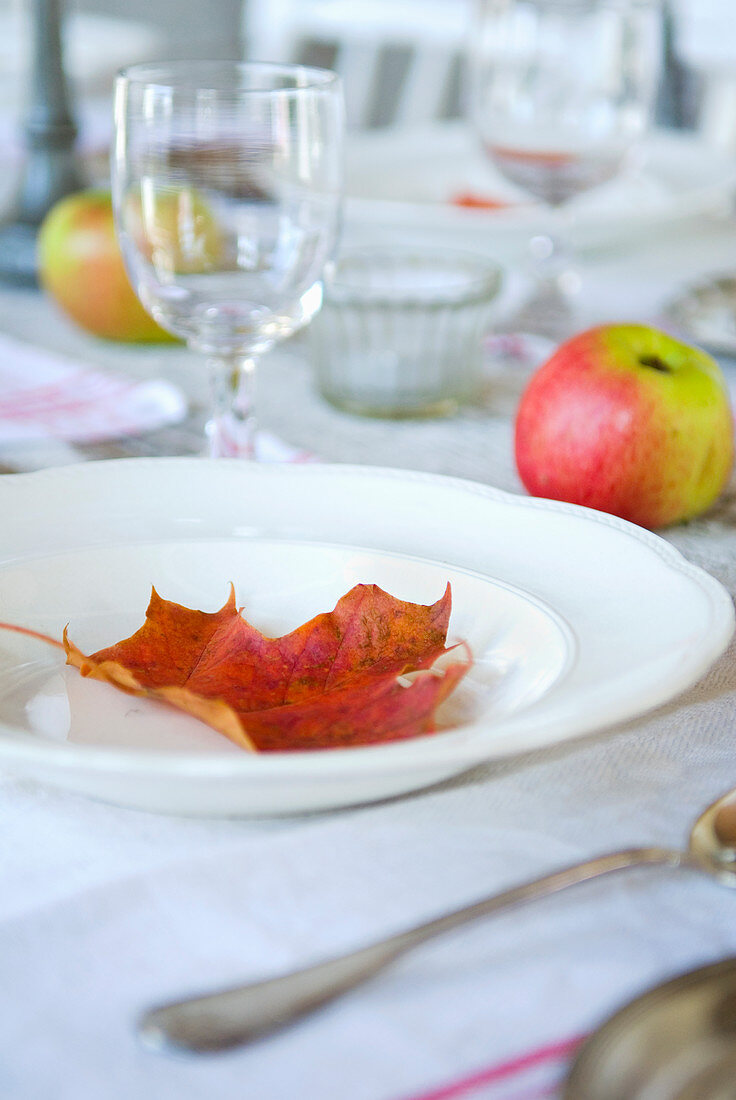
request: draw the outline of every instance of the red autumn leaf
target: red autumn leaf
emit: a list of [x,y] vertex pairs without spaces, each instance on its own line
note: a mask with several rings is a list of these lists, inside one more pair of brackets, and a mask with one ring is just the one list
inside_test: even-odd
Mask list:
[[[434,731],[434,712],[462,678],[472,662],[465,646],[444,649],[451,608],[451,586],[433,606],[400,601],[373,585],[357,585],[341,598],[332,612],[321,614],[280,639],[266,637],[243,618],[235,603],[234,589],[222,610],[210,614],[161,599],[153,588],[144,626],[129,638],[87,657],[63,633],[67,662],[79,668],[82,674],[108,682],[124,691],[165,701],[203,720],[241,746],[258,751],[287,751],[369,744],[412,737]],[[451,654],[436,668],[431,668],[444,653]],[[410,683],[401,678],[416,672]]]

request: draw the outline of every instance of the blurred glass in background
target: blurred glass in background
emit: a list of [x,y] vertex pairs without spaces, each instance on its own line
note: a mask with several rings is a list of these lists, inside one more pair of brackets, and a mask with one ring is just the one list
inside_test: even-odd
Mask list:
[[[349,122],[355,127],[413,123],[462,115],[464,108],[464,55],[476,0],[246,0],[242,9],[244,50],[249,58],[315,63],[337,68],[344,80]],[[666,61],[656,119],[663,126],[698,129],[714,144],[736,150],[736,37],[732,34],[733,0],[662,0],[666,27]]]

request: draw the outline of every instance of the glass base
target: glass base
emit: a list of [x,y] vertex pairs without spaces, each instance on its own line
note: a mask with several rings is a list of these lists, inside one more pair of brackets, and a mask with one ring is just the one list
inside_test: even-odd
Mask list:
[[249,461],[256,460],[255,433],[251,428],[244,437],[239,431],[229,431],[222,418],[217,420],[211,419],[205,426],[206,448],[204,452],[210,458],[237,458]]
[[558,345],[576,332],[576,317],[572,297],[565,283],[559,277],[538,281],[531,293],[511,315],[502,319],[498,327],[504,334],[539,337]]
[[543,337],[514,334],[493,334],[485,341],[484,367],[483,371],[484,383],[482,398],[483,408],[493,415],[506,418],[514,416],[523,391],[534,373],[554,351],[556,343]]
[[321,396],[332,406],[343,412],[368,418],[397,420],[416,419],[446,418],[456,414],[460,405],[459,400],[452,397],[430,398],[418,404],[415,397],[403,404],[400,397],[395,397],[391,404],[385,404],[375,397],[350,395],[320,389]]

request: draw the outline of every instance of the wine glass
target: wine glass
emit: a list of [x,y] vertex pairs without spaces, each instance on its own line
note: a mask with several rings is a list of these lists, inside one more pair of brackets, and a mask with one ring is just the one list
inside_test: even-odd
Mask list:
[[472,120],[488,156],[504,177],[547,205],[550,223],[557,222],[557,229],[535,235],[530,242],[536,288],[513,320],[517,330],[558,340],[571,333],[573,321],[572,296],[580,286],[560,227],[565,217],[558,213],[576,196],[607,181],[619,173],[648,124],[658,83],[661,46],[660,8],[656,0],[477,0],[477,15],[470,47]]
[[207,359],[212,409],[207,431],[211,456],[254,458],[253,394],[257,358],[311,319],[322,303],[322,276],[336,249],[341,213],[344,112],[340,80],[333,72],[299,66],[218,61],[188,61],[132,66],[116,78],[112,177],[116,228],[129,277],[142,304],[160,325]]

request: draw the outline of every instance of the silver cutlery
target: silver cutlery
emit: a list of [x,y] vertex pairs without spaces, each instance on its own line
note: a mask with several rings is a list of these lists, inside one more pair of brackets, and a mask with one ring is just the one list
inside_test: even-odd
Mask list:
[[736,788],[710,805],[693,823],[686,850],[651,847],[632,848],[595,857],[486,898],[361,949],[282,976],[158,1006],[146,1012],[139,1022],[139,1035],[150,1048],[211,1052],[246,1044],[282,1028],[369,979],[406,952],[443,933],[477,919],[533,899],[546,896],[600,876],[643,865],[677,868],[707,873],[725,885],[736,888]]
[[620,1008],[586,1039],[577,1052],[560,1095],[561,1100],[733,1100],[736,1093],[736,958],[732,957],[689,971],[652,988]]

